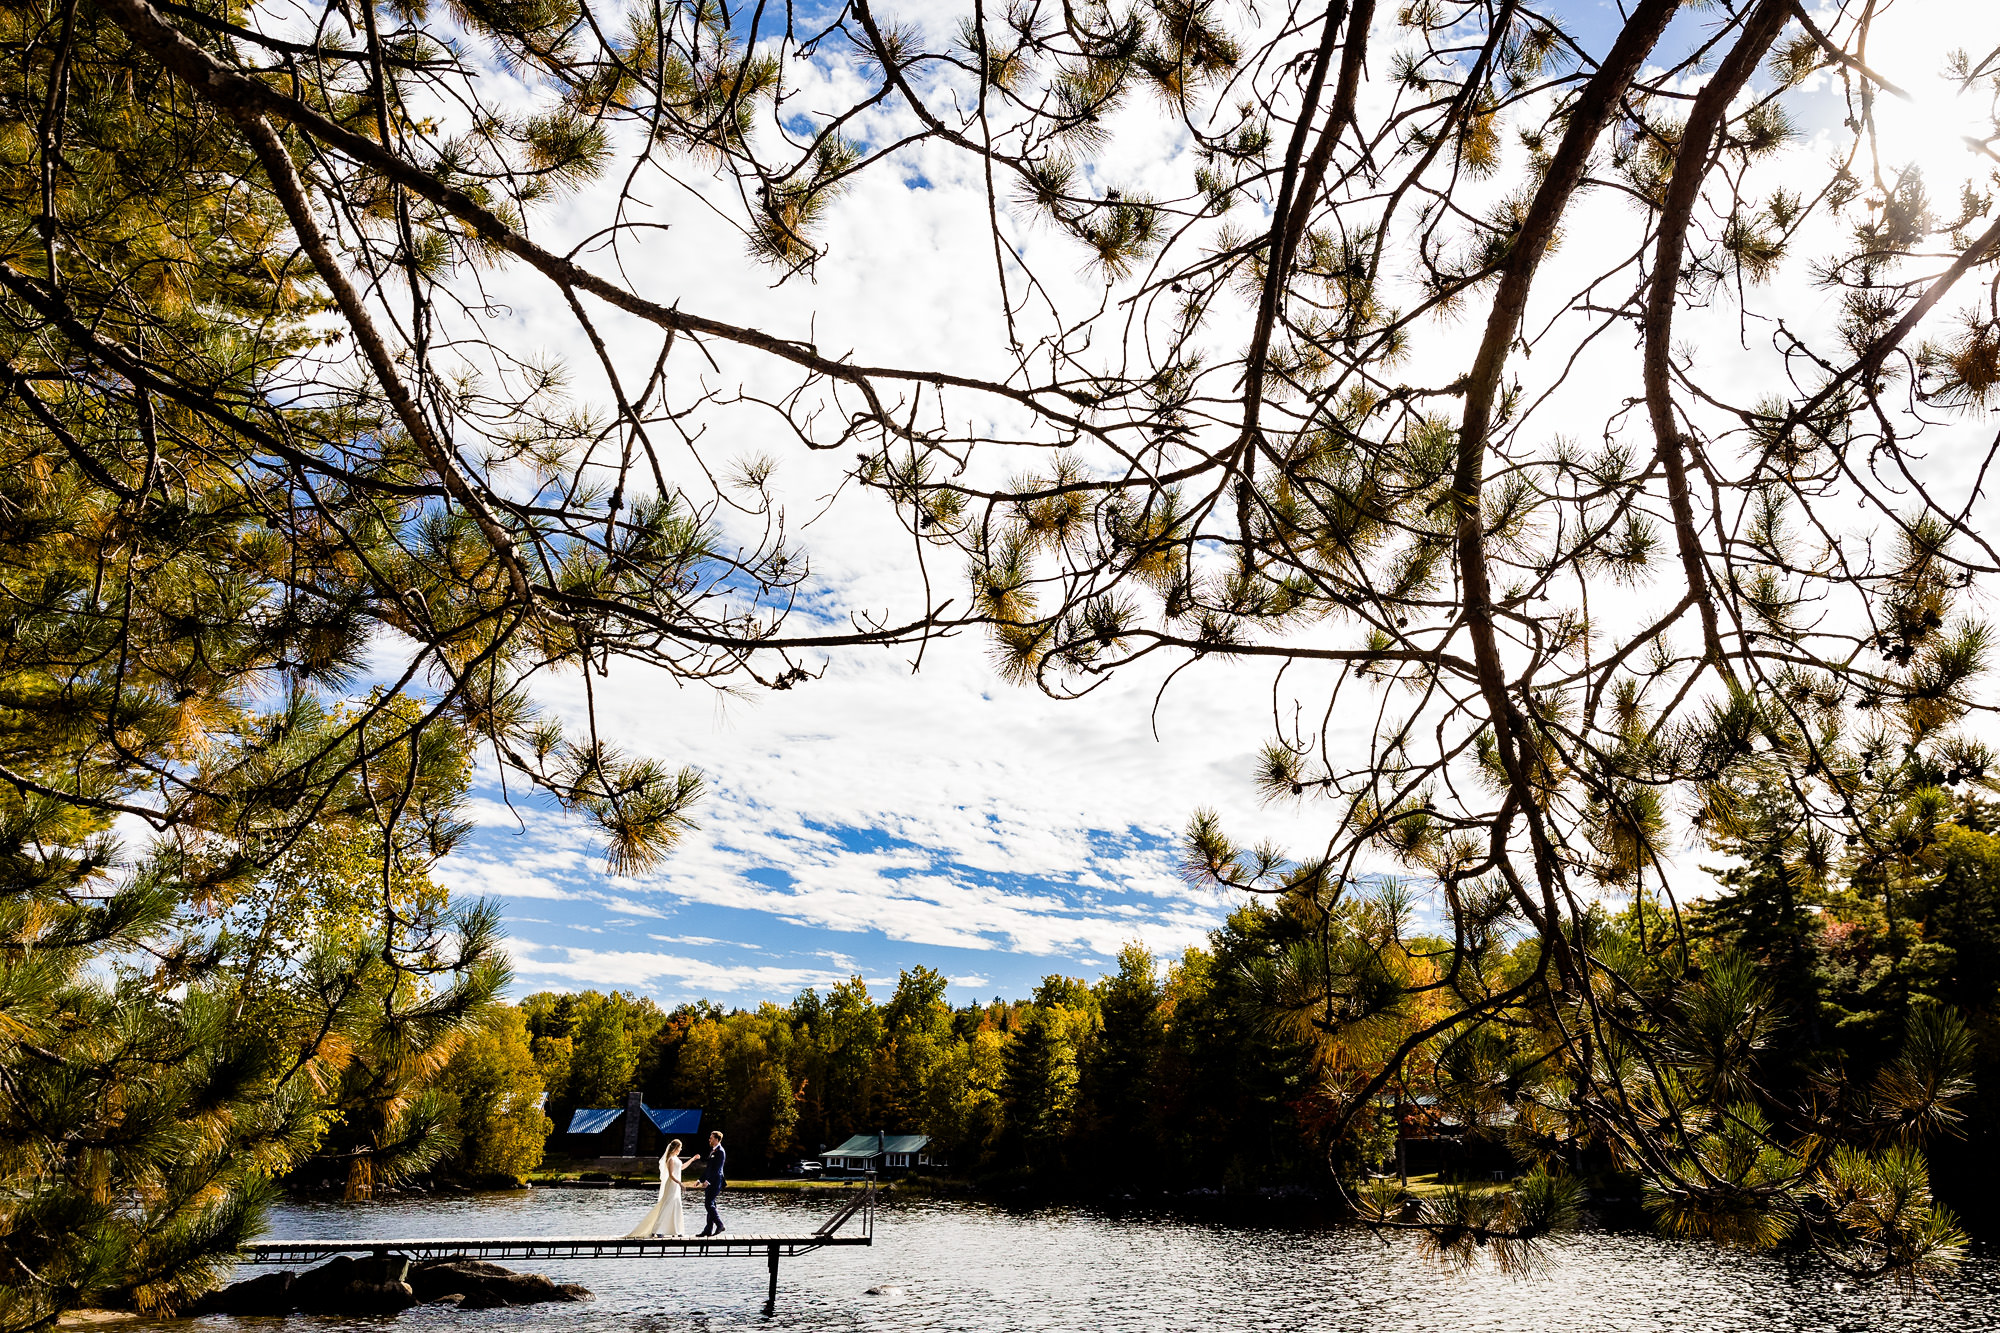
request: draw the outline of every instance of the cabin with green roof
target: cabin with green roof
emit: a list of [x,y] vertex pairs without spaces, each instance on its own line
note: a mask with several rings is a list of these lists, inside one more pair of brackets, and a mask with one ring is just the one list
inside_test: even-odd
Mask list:
[[828,1173],[857,1174],[870,1171],[881,1173],[927,1169],[935,1165],[930,1152],[931,1136],[906,1134],[890,1135],[879,1132],[852,1136],[837,1146],[823,1153],[820,1159]]

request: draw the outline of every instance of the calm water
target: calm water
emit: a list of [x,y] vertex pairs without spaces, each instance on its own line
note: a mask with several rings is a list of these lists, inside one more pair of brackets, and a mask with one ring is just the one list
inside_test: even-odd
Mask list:
[[[1824,1272],[1791,1272],[1779,1261],[1636,1236],[1585,1233],[1559,1247],[1545,1276],[1524,1282],[1487,1271],[1458,1276],[1420,1258],[1406,1239],[1378,1240],[1361,1230],[1227,1224],[1182,1218],[1120,1218],[1078,1208],[1019,1211],[965,1202],[909,1201],[880,1208],[873,1248],[834,1249],[783,1262],[776,1317],[761,1316],[766,1277],[762,1259],[631,1259],[509,1264],[592,1287],[595,1302],[474,1313],[419,1307],[393,1321],[322,1318],[291,1325],[300,1330],[418,1333],[607,1333],[745,1329],[818,1333],[1013,1333],[1350,1330],[1386,1333],[1558,1333],[1878,1330],[2000,1331],[2000,1261],[1988,1250],[1935,1295],[1907,1305],[1888,1289],[1841,1284]],[[273,1237],[601,1235],[623,1233],[652,1201],[641,1192],[547,1190],[461,1199],[285,1207],[274,1217]],[[737,1233],[809,1231],[833,1208],[832,1198],[736,1193],[724,1212]],[[214,1319],[176,1326],[194,1333],[276,1333],[274,1321]],[[869,1296],[868,1287],[901,1285],[904,1295]]]

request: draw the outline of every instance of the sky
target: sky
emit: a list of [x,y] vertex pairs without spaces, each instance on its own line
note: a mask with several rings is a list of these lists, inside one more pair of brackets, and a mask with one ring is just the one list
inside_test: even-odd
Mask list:
[[[1177,837],[1196,807],[1214,807],[1243,839],[1310,844],[1321,812],[1261,805],[1251,783],[1255,756],[1298,683],[1274,695],[1271,671],[1250,665],[1201,665],[1163,689],[1160,673],[1130,672],[1085,701],[1062,702],[1000,682],[980,641],[966,637],[929,645],[917,670],[908,650],[846,650],[813,660],[824,674],[789,691],[722,696],[642,667],[617,664],[595,689],[599,723],[628,750],[701,769],[709,785],[693,830],[659,870],[631,879],[607,874],[602,850],[580,823],[481,774],[472,811],[477,829],[436,872],[458,900],[488,896],[501,905],[517,976],[516,990],[622,988],[670,1005],[700,998],[745,1007],[860,974],[881,995],[903,969],[922,964],[948,976],[953,1003],[1023,995],[1049,972],[1094,977],[1135,939],[1165,958],[1202,941],[1237,901],[1185,882],[1177,871]],[[868,173],[828,220],[829,256],[806,291],[739,261],[740,245],[692,200],[658,199],[663,238],[625,257],[627,270],[648,295],[780,324],[808,309],[821,347],[853,347],[864,360],[977,364],[1000,330],[981,183],[962,161],[920,151],[896,170]],[[819,504],[837,486],[840,461],[780,454],[779,484],[819,579],[840,605],[908,609],[913,594],[908,553],[880,508]],[[570,323],[547,294],[502,272],[489,278],[524,338],[548,329],[553,354],[577,356],[558,333]],[[1165,124],[1130,145],[1121,168],[1134,182],[1180,180],[1192,172],[1186,144]],[[1024,258],[1087,296],[1076,257],[1045,232],[1025,227],[1013,236]],[[1617,21],[1611,5],[1577,0],[1576,33],[1599,50]],[[1874,54],[1885,69],[1936,68],[1937,51],[1881,45]],[[540,701],[568,717],[581,711],[580,685],[560,678],[543,687]],[[1585,265],[1596,256],[1589,226],[1578,225],[1555,263]],[[1335,718],[1336,733],[1362,745],[1370,718]],[[558,224],[587,231],[593,201],[585,195]],[[867,128],[881,135],[897,129],[893,106]],[[829,102],[841,89],[841,71],[823,72]]]

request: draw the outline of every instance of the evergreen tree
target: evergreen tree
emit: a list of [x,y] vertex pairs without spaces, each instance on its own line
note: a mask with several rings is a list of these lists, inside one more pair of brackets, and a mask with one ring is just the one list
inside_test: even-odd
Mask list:
[[1087,1145],[1093,1174],[1112,1182],[1136,1182],[1154,1170],[1160,1160],[1157,1115],[1159,1067],[1167,1036],[1161,1006],[1164,998],[1156,976],[1156,959],[1142,944],[1132,943],[1119,950],[1117,972],[1106,976],[1093,988],[1102,1023],[1079,1078],[1079,1133]]
[[1977,1025],[1990,1025],[2000,1018],[2000,836],[1996,836],[1991,808],[1974,804],[1957,821],[1942,828],[1926,859],[1934,869],[1916,895],[1913,907],[1922,919],[1922,936],[1909,961],[1918,991],[1967,1015]]
[[1202,1163],[1196,1169],[1210,1185],[1243,1184],[1303,1173],[1304,1164],[1293,1106],[1308,1092],[1312,1050],[1273,1023],[1267,996],[1261,994],[1252,970],[1257,962],[1276,958],[1300,937],[1297,918],[1253,903],[1235,911],[1212,937],[1210,950],[1189,951],[1171,970],[1167,989],[1173,1017],[1165,1061],[1167,1094],[1161,1108],[1176,1159]]
[[1058,1173],[1064,1165],[1063,1140],[1069,1129],[1077,1081],[1077,1060],[1069,1010],[1034,1005],[1004,1050],[1001,1099],[1006,1124],[1001,1161],[1036,1172]]
[[[59,855],[91,865],[104,819],[130,810],[249,858],[272,857],[319,815],[330,765],[361,764],[412,731],[382,700],[363,729],[260,727],[243,701],[333,689],[365,644],[407,643],[424,704],[597,822],[618,870],[654,861],[683,827],[699,781],[535,718],[525,681],[625,655],[693,680],[808,681],[776,619],[804,587],[762,459],[668,476],[653,435],[712,440],[710,415],[776,409],[807,447],[838,447],[917,542],[970,566],[969,598],[924,598],[910,619],[857,621],[818,642],[897,642],[974,626],[991,632],[1006,676],[1069,694],[1160,654],[1334,666],[1299,717],[1380,717],[1364,750],[1292,727],[1259,760],[1271,797],[1330,801],[1329,841],[1304,858],[1232,842],[1208,815],[1188,829],[1192,878],[1289,896],[1319,920],[1268,969],[1281,1012],[1329,1024],[1319,1069],[1380,1067],[1323,1099],[1339,1142],[1391,1084],[1524,1061],[1567,1083],[1575,1130],[1614,1144],[1673,1200],[1720,1174],[1688,1169],[1723,1093],[1624,1073],[1681,1067],[1671,1047],[1752,990],[1683,977],[1695,1014],[1654,984],[1650,943],[1627,976],[1590,951],[1600,892],[1634,893],[1672,922],[1676,797],[1742,781],[1779,753],[1816,836],[1863,840],[1848,887],[1883,913],[1867,1030],[1880,1058],[1917,1029],[1923,841],[1879,817],[1866,757],[1902,751],[1942,774],[1984,765],[1963,733],[1990,650],[1967,588],[1992,563],[1953,484],[1985,473],[1914,443],[1942,415],[1991,405],[2000,317],[1962,301],[2000,249],[1983,176],[1946,191],[1883,159],[1870,33],[1908,20],[1870,3],[1811,24],[1794,0],[1750,0],[1689,26],[1680,0],[1634,0],[1598,35],[1531,1],[1330,5],[1279,23],[1227,5],[1054,6],[1046,22],[979,10],[957,30],[888,24],[863,0],[802,43],[789,10],[670,1],[623,25],[585,22],[576,6],[342,7],[311,45],[256,5],[93,0],[8,10],[4,346],[20,705],[43,742],[0,767],[18,793],[88,811]],[[624,206],[699,161],[757,261],[796,273],[828,259],[822,226],[859,171],[902,169],[913,153],[961,154],[1102,276],[1074,311],[987,207],[1005,343],[954,347],[953,374],[821,353],[808,331],[749,328],[599,270],[655,222]],[[460,283],[505,264],[569,310],[602,375],[602,418],[577,405]],[[1434,976],[1341,915],[1384,855],[1440,893],[1450,916]],[[888,1094],[882,1048],[844,1029],[853,1006],[814,1029],[826,1116]],[[1749,1236],[1808,1208],[1810,1172],[1762,1189],[1760,1226],[1739,1230],[1740,1180],[1675,1215]],[[1165,119],[1196,159],[1170,198],[1112,183]],[[574,250],[545,205],[582,183],[623,178],[590,244]],[[1702,308],[1784,333],[1770,350],[1689,359]],[[790,374],[790,385],[736,395],[669,370],[718,355]],[[800,115],[791,56],[835,62],[855,101]],[[1521,1262],[1535,1225],[1406,1225]],[[659,342],[638,383],[595,324],[603,304]],[[725,501],[770,518],[770,541],[739,553],[707,521]],[[1899,1273],[1949,1261],[1945,1230],[1922,1242],[1867,1241]],[[1516,928],[1535,937],[1529,968],[1496,989],[1493,939]],[[1054,996],[1034,1007],[1087,1057],[1086,1007]],[[1984,87],[2000,58],[1963,56],[1938,91]],[[1824,314],[1787,307],[1797,275],[1837,293]],[[891,144],[863,141],[877,106],[917,127]],[[1730,1049],[1767,1036],[1760,1011],[1736,1010]],[[1383,1060],[1372,1059],[1387,1016],[1417,1020]],[[1771,1120],[1751,1137],[1781,1157],[1799,1145]],[[1801,113],[1840,140],[1799,155]],[[1631,299],[1547,302],[1551,282]],[[1437,333],[1434,317],[1472,312],[1476,338]],[[1850,1174],[1910,1178],[1865,1152]],[[506,97],[483,96],[479,70],[506,69]],[[1783,907],[1792,883],[1743,886]],[[1234,962],[1207,979],[1233,1005]]]
[[1826,1050],[1831,1035],[1823,1009],[1822,922],[1832,858],[1827,847],[1815,840],[1795,801],[1778,784],[1766,782],[1752,790],[1711,833],[1712,845],[1738,859],[1716,876],[1722,892],[1699,906],[1698,928],[1729,948],[1743,951],[1761,964],[1773,995],[1788,1021],[1782,1043],[1795,1054],[1790,1083],[1795,1089],[1818,1053]]

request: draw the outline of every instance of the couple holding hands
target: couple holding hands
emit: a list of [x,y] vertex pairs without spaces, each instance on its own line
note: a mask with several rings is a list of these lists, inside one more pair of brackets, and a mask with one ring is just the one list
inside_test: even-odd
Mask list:
[[718,1212],[718,1196],[726,1184],[726,1151],[722,1145],[723,1134],[719,1130],[710,1132],[707,1151],[704,1155],[681,1157],[681,1140],[675,1139],[668,1143],[660,1159],[660,1190],[657,1203],[637,1228],[627,1234],[632,1237],[683,1236],[683,1168],[700,1161],[704,1168],[704,1194],[707,1224],[699,1236],[708,1237],[726,1231]]

